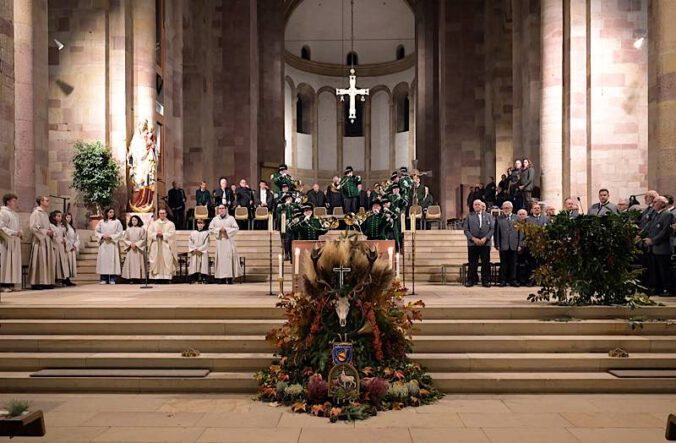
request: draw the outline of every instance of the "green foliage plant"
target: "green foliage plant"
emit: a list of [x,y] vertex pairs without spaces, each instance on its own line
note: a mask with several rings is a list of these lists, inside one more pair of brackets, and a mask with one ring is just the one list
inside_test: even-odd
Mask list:
[[531,252],[540,264],[534,273],[535,282],[542,287],[537,294],[531,294],[528,298],[532,301],[553,301],[565,305],[627,305],[642,289],[639,280],[640,271],[633,266],[640,251],[637,245],[640,229],[633,223],[632,214],[611,214],[603,217],[583,216],[571,220],[564,212],[552,219],[550,224],[543,227],[528,223],[521,225],[517,228],[526,233],[526,241]]
[[112,204],[114,199],[114,193],[121,183],[120,165],[114,160],[111,150],[99,141],[89,142],[78,141],[73,145],[74,152],[72,160],[73,168],[73,178],[71,187],[77,191],[82,202],[93,213],[100,215],[103,208]]

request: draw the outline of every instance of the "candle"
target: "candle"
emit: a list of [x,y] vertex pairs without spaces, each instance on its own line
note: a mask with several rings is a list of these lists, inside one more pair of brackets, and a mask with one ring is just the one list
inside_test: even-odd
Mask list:
[[400,253],[397,253],[396,256],[396,278],[399,279],[400,279]]
[[287,213],[283,212],[281,218],[281,233],[284,234],[286,233],[286,214]]
[[415,213],[414,215],[411,219],[411,227],[410,231],[411,233],[415,233],[416,231],[416,226]]
[[283,261],[282,254],[279,254],[278,257],[278,273],[280,280],[283,276]]
[[405,213],[402,213],[401,216],[401,232],[402,234],[406,232],[406,218]]
[[295,248],[294,255],[295,255],[294,266],[294,272],[297,276],[299,274],[300,254],[300,248]]
[[271,233],[273,232],[273,218],[272,214],[269,214],[268,221],[268,232]]
[[393,255],[394,249],[393,247],[389,247],[388,250],[388,257],[389,265],[390,269],[393,269]]

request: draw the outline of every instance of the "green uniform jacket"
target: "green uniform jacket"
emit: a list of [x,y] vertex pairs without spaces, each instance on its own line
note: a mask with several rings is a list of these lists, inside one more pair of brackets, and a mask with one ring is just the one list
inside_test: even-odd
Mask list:
[[353,176],[343,176],[340,183],[342,195],[346,198],[353,198],[359,196],[359,191],[357,186],[362,183],[361,177]]
[[388,222],[383,212],[376,214],[371,214],[364,222],[362,226],[362,233],[367,236],[368,240],[387,240],[391,236],[392,226]]
[[293,182],[288,175],[284,176],[279,172],[275,172],[271,177],[273,184],[273,193],[276,195],[280,193],[282,185],[287,184],[289,188],[289,192],[295,191],[295,187]]
[[307,220],[304,219],[294,226],[294,238],[297,240],[318,240],[320,235],[324,235],[327,231],[323,229],[319,220],[315,217],[311,217]]

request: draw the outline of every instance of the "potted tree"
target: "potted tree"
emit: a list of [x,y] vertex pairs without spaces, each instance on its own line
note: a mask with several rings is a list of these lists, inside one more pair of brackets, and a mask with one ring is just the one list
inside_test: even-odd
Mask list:
[[5,406],[5,410],[0,412],[0,437],[34,436],[39,437],[45,435],[45,426],[43,412],[40,410],[30,411],[28,402],[17,400],[10,400]]
[[113,159],[111,151],[99,141],[89,142],[77,141],[74,146],[74,153],[72,161],[74,167],[72,188],[79,192],[80,199],[89,211],[90,227],[94,227],[102,215],[102,209],[112,203],[115,190],[120,186],[120,165]]

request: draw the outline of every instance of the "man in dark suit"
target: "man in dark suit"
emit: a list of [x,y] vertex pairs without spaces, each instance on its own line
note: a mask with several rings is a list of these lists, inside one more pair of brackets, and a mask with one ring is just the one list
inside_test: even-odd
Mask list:
[[644,245],[649,248],[648,272],[649,278],[649,283],[654,295],[674,295],[672,292],[674,288],[673,276],[673,272],[671,268],[671,235],[673,219],[672,213],[666,209],[668,202],[667,198],[663,196],[659,196],[652,201],[655,213],[652,219],[646,228],[647,236],[643,240]]
[[639,224],[640,229],[646,229],[648,225],[651,221],[656,211],[653,207],[653,202],[659,195],[655,190],[649,190],[644,196],[644,201],[646,205],[646,209],[642,212]]
[[185,220],[185,206],[186,198],[184,190],[177,185],[176,181],[172,181],[172,188],[168,192],[168,204],[172,211],[175,228],[179,230],[184,228]]
[[[253,218],[253,214],[255,201],[255,194],[252,189],[248,186],[247,180],[241,178],[239,186],[236,191],[235,202],[236,200],[236,206],[239,207],[247,208],[249,220]],[[248,223],[244,223],[242,226],[248,227]]]
[[359,194],[359,208],[364,208],[364,211],[368,211],[370,208],[369,195],[368,197],[367,191],[363,189],[363,185],[361,182],[358,186]]
[[485,212],[485,205],[482,201],[477,199],[473,203],[473,212],[468,215],[464,222],[464,232],[468,242],[468,252],[469,266],[466,286],[470,287],[474,285],[478,282],[478,276],[477,272],[479,259],[481,260],[481,278],[483,287],[489,287],[491,279],[490,256],[491,239],[494,231],[494,221],[493,217]]
[[320,189],[319,184],[315,183],[310,191],[307,192],[307,196],[308,202],[312,204],[314,208],[319,207],[327,207],[327,199],[325,194]]
[[329,205],[329,214],[333,214],[333,209],[337,207],[343,207],[343,196],[341,191],[337,187],[340,183],[340,179],[338,176],[334,176],[331,184],[328,186],[326,191],[327,201]]
[[227,211],[231,214],[231,210],[234,205],[234,195],[225,177],[219,177],[219,188],[215,189],[213,193],[214,197],[214,205],[217,206],[221,204],[225,205]]
[[496,223],[494,236],[495,248],[500,252],[500,286],[506,286],[508,282],[512,286],[518,287],[516,271],[517,255],[519,248],[522,244],[522,236],[524,235],[516,230],[515,225],[517,220],[515,215],[512,213],[513,207],[511,201],[505,201],[502,206],[503,216],[499,217]]

